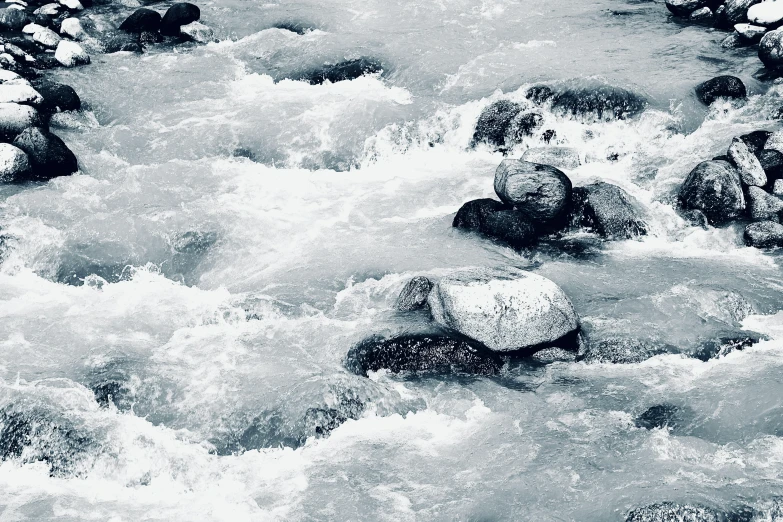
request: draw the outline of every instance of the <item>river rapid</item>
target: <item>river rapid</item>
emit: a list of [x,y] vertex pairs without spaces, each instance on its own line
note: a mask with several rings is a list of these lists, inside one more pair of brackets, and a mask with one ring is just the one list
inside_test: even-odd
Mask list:
[[[8,411],[38,412],[43,420],[35,433],[47,459],[8,459],[0,464],[0,520],[204,521],[319,520],[458,521],[622,521],[631,508],[660,501],[763,508],[783,491],[783,254],[744,246],[741,225],[703,230],[684,221],[673,209],[676,190],[696,163],[725,152],[733,136],[760,129],[778,130],[783,87],[765,78],[753,49],[722,50],[723,32],[674,22],[661,1],[629,0],[364,0],[286,1],[221,0],[201,3],[202,22],[213,28],[219,41],[208,45],[152,46],[143,54],[95,55],[90,66],[50,73],[79,92],[87,110],[57,118],[55,130],[78,156],[82,172],[40,185],[0,185],[0,404]],[[405,377],[383,371],[359,378],[343,368],[347,349],[369,335],[405,331],[427,322],[426,314],[398,314],[393,306],[400,289],[415,274],[435,279],[461,268],[510,266],[531,270],[557,282],[572,300],[589,339],[632,338],[668,344],[676,349],[638,364],[525,363],[506,368],[499,377]],[[651,233],[639,240],[607,242],[577,253],[541,247],[520,252],[450,227],[454,214],[466,200],[493,196],[493,174],[503,155],[469,144],[480,110],[499,98],[525,102],[525,89],[536,82],[582,85],[604,81],[645,95],[650,105],[640,116],[622,121],[587,123],[545,113],[545,128],[556,130],[558,143],[579,149],[584,165],[567,173],[577,186],[599,179],[619,185],[643,203]],[[316,86],[284,79],[304,67],[363,56],[382,61],[384,73]],[[748,103],[703,106],[694,98],[693,85],[719,74],[737,74],[749,87]],[[680,406],[686,420],[674,430],[638,428],[633,419],[661,402]],[[715,338],[759,335],[759,344],[706,362],[687,356]],[[113,5],[89,16],[119,23],[133,9]],[[310,28],[302,34],[274,27],[285,23]],[[535,135],[510,156],[541,142]]]

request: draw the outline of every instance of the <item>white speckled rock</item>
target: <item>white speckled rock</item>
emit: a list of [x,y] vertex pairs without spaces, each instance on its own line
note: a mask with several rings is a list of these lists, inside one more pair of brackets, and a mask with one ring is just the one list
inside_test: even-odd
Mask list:
[[776,179],[773,185],[772,193],[777,196],[783,196],[783,179]]
[[554,282],[531,272],[476,269],[460,272],[443,278],[437,283],[429,295],[428,302],[436,322],[483,344],[494,351],[502,352],[515,351],[553,342],[579,329],[579,318],[567,296]]
[[38,24],[32,23],[25,25],[22,30],[23,33],[32,35],[41,30],[45,29],[45,27]]
[[43,102],[43,98],[40,93],[30,86],[22,84],[14,84],[4,83],[0,85],[0,103],[15,103],[31,105],[38,105]]
[[58,3],[49,3],[35,10],[34,13],[36,15],[40,14],[48,16],[56,16],[60,13],[61,7]]
[[750,7],[747,14],[748,20],[752,23],[765,26],[774,25],[783,20],[783,1],[779,0],[767,0]]
[[91,60],[89,56],[80,45],[74,42],[63,40],[58,46],[55,53],[55,59],[66,67],[71,67],[89,64]]
[[765,66],[773,69],[783,65],[783,30],[778,29],[768,32],[764,35],[759,43],[758,56]]
[[79,19],[75,18],[66,18],[61,24],[60,33],[78,41],[82,40],[87,37],[87,35]]
[[211,28],[198,22],[194,22],[180,27],[180,31],[183,36],[187,37],[196,42],[201,43],[207,43],[214,40],[214,34]]
[[0,82],[3,83],[7,82],[21,78],[17,73],[8,70],[0,69]]
[[56,48],[62,39],[58,34],[48,28],[44,28],[33,34],[33,40],[43,46],[52,49]]
[[30,166],[27,154],[20,149],[10,144],[4,143],[0,143],[0,182],[9,182],[22,181],[26,175],[30,172]]
[[522,155],[521,160],[529,162],[553,166],[562,169],[570,170],[579,167],[581,163],[579,152],[575,149],[568,147],[563,147],[551,146],[549,147],[536,147],[529,149]]
[[40,125],[41,123],[39,115],[36,109],[30,106],[13,103],[0,103],[0,137],[7,139],[12,139],[26,128],[33,126]]
[[767,177],[757,157],[750,151],[745,143],[739,138],[734,138],[731,145],[728,150],[728,156],[737,168],[738,171],[744,184],[750,186],[764,186],[767,182]]
[[81,4],[79,0],[58,0],[59,4],[73,11],[79,11],[84,9],[83,5]]
[[783,131],[779,130],[772,133],[765,144],[764,149],[776,150],[783,154]]
[[773,221],[778,222],[780,219],[779,214],[783,209],[783,200],[775,195],[769,193],[758,187],[752,186],[748,188],[748,195],[750,216],[753,221]]

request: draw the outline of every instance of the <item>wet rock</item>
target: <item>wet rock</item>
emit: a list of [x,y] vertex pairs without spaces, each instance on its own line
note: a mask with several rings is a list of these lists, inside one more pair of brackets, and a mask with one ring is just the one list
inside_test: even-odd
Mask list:
[[535,226],[556,223],[565,218],[571,201],[572,186],[569,178],[561,171],[554,167],[518,160],[503,160],[496,170],[494,184],[494,189],[502,201],[513,206],[528,217]]
[[4,83],[0,85],[0,103],[14,103],[37,106],[43,103],[43,98],[41,94],[31,86],[22,84],[18,85],[14,84]]
[[0,103],[0,138],[8,141],[12,140],[23,131],[32,126],[41,124],[40,116],[36,109],[30,106],[11,103]]
[[760,187],[766,185],[767,179],[764,170],[755,154],[754,155],[742,139],[738,138],[734,138],[731,145],[728,150],[728,156],[736,168],[740,176],[743,183],[748,186],[756,186]]
[[759,42],[768,29],[764,27],[750,24],[735,24],[735,30],[744,43],[749,44],[753,44]]
[[40,30],[33,34],[33,40],[37,43],[44,47],[52,49],[56,48],[63,39],[53,31],[47,28],[45,28]]
[[409,281],[403,289],[396,300],[395,307],[398,311],[407,312],[424,308],[430,291],[432,289],[433,283],[425,277],[421,276],[416,276]]
[[85,8],[79,0],[57,0],[61,5],[72,11],[80,11]]
[[553,98],[555,94],[553,89],[546,85],[536,85],[528,89],[526,93],[526,98],[535,104],[540,105],[548,101]]
[[22,182],[28,180],[30,175],[30,168],[29,161],[26,154],[21,150],[14,146],[6,143],[0,143],[0,183],[17,182]]
[[699,84],[695,89],[698,99],[706,105],[710,105],[716,100],[720,98],[739,99],[745,99],[747,95],[746,87],[740,79],[734,76],[718,76]]
[[584,344],[577,355],[576,360],[592,363],[632,364],[641,362],[661,354],[668,353],[666,347],[648,341],[624,338],[613,338]]
[[724,8],[719,17],[718,22],[719,26],[728,28],[733,26],[738,23],[744,23],[748,21],[747,13],[749,8],[753,5],[758,3],[762,0],[727,0],[724,5]]
[[79,19],[77,18],[66,18],[61,24],[60,29],[60,33],[69,37],[77,41],[83,40],[88,36]]
[[705,161],[696,166],[689,174],[680,189],[678,197],[681,207],[686,210],[701,210],[712,225],[721,225],[739,217],[745,212],[746,204],[739,174],[733,166],[726,162],[720,161]]
[[98,52],[107,53],[124,52],[143,52],[138,34],[127,33],[120,31],[109,31],[101,34],[97,42]]
[[573,350],[569,350],[557,347],[551,347],[542,349],[532,354],[529,358],[533,361],[540,364],[551,364],[557,362],[575,362],[577,354]]
[[549,144],[552,140],[556,138],[556,131],[552,130],[553,129],[548,129],[542,133],[541,140],[546,143]]
[[764,149],[767,142],[772,133],[764,130],[760,130],[739,136],[739,137],[753,154],[757,154]]
[[552,110],[558,113],[575,117],[586,120],[596,120],[603,121],[629,118],[642,112],[648,104],[644,98],[628,90],[617,87],[603,85],[599,86],[567,89],[554,95],[552,99]]
[[693,355],[693,357],[706,362],[711,359],[716,359],[724,356],[734,351],[741,351],[759,342],[759,337],[743,336],[738,337],[725,337],[706,341]]
[[183,2],[173,4],[166,12],[162,19],[160,28],[161,34],[168,36],[175,36],[180,35],[180,27],[196,22],[200,19],[200,9],[195,4]]
[[757,155],[759,161],[763,168],[767,178],[767,183],[764,188],[769,191],[773,189],[775,182],[783,178],[783,153],[776,150],[766,149],[761,151]]
[[320,85],[326,82],[336,83],[341,81],[352,80],[368,74],[383,73],[383,67],[381,63],[374,59],[362,58],[345,61],[334,64],[329,64],[313,69],[304,72],[293,77],[294,80],[305,81],[312,85]]
[[675,429],[679,427],[683,424],[684,411],[681,407],[671,404],[663,403],[665,404],[656,405],[651,407],[641,414],[635,420],[636,427],[650,430],[658,428],[668,428]]
[[188,231],[173,238],[171,242],[171,247],[175,252],[183,254],[200,254],[205,252],[215,245],[218,239],[218,233],[211,231],[206,232],[196,231]]
[[[476,269],[456,273],[437,282],[429,296],[428,301],[433,317],[437,323],[483,344],[492,350],[500,352],[536,351],[579,331],[579,318],[567,296],[555,283],[541,276],[529,272]],[[573,346],[559,346],[564,349]]]
[[680,216],[685,220],[692,226],[698,227],[707,230],[709,227],[709,221],[704,213],[699,210],[684,210],[680,209]]
[[460,208],[455,217],[452,224],[453,227],[469,230],[479,230],[487,215],[502,210],[510,208],[498,201],[488,198],[468,201]]
[[506,132],[506,144],[511,145],[521,143],[524,138],[530,136],[543,125],[543,115],[532,112],[523,113],[519,112],[512,120]]
[[737,32],[733,32],[724,38],[721,42],[721,47],[725,49],[735,49],[749,45]]
[[0,9],[0,29],[8,31],[18,31],[25,27],[29,22],[29,18],[26,12],[22,10],[12,9],[7,8],[5,9]]
[[472,146],[481,143],[485,143],[495,147],[504,147],[506,144],[506,138],[509,133],[512,122],[522,109],[521,105],[507,100],[500,100],[491,104],[483,110],[478,119],[472,140]]
[[42,113],[52,114],[56,112],[65,111],[78,111],[81,107],[81,101],[78,95],[74,89],[68,85],[45,81],[36,84],[36,89],[43,96],[43,101],[39,108]]
[[536,230],[529,217],[518,210],[511,209],[488,213],[480,223],[479,230],[482,234],[505,243],[514,248],[523,248],[528,246],[535,242],[537,238]]
[[607,239],[629,239],[648,234],[648,226],[644,219],[641,207],[635,198],[619,187],[603,182],[597,182],[586,186],[573,188],[571,222],[572,226],[579,228],[586,228]]
[[158,12],[145,8],[140,8],[128,17],[119,27],[120,30],[132,33],[157,32],[161,29],[162,17]]
[[777,196],[783,196],[783,179],[778,179],[774,181],[774,184],[772,189],[772,193]]
[[677,504],[669,502],[665,502],[634,509],[630,512],[626,518],[626,522],[749,522],[749,518],[736,518],[731,516],[702,506],[685,504]]
[[89,64],[90,62],[90,57],[80,45],[74,42],[63,40],[58,45],[55,54],[55,59],[62,65],[66,67],[74,67]]
[[561,169],[574,169],[580,166],[581,162],[579,152],[575,149],[567,147],[558,147],[552,146],[550,147],[537,147],[529,149],[522,155],[521,159],[528,162],[549,165]]
[[699,22],[703,23],[712,21],[714,17],[714,13],[707,7],[703,7],[692,12],[688,18],[692,22]]
[[444,374],[461,373],[481,375],[495,375],[501,370],[503,363],[499,357],[477,343],[450,337],[440,334],[405,334],[400,336],[385,339],[381,337],[372,337],[361,342],[350,349],[346,357],[345,365],[348,370],[358,375],[366,375],[370,372],[385,369],[393,373],[427,373]]
[[783,210],[783,200],[774,195],[770,194],[761,188],[752,186],[748,188],[748,203],[751,219],[754,221],[771,221],[780,222],[780,215]]
[[783,20],[783,2],[775,0],[767,0],[750,7],[747,12],[747,17],[750,22],[762,26],[779,26]]
[[768,32],[763,36],[759,43],[758,55],[760,59],[767,68],[774,69],[783,64],[783,30],[779,29]]
[[44,5],[35,10],[33,14],[51,17],[54,17],[60,14],[61,10],[61,6],[56,2],[52,2]]
[[94,444],[90,437],[77,428],[74,424],[63,417],[42,407],[9,405],[0,410],[0,460],[18,459],[26,463],[35,462],[47,463],[51,476],[63,477],[79,472],[79,464],[82,457]]
[[313,25],[305,22],[295,21],[283,21],[275,24],[271,27],[278,29],[289,31],[299,35],[304,35],[316,29]]
[[762,221],[760,222],[752,223],[747,226],[744,233],[744,240],[747,245],[759,248],[770,248],[783,247],[783,225],[770,221]]
[[683,17],[689,17],[693,12],[706,6],[707,4],[707,0],[666,0],[665,4],[669,11],[676,16]]
[[783,154],[783,131],[778,131],[771,133],[765,143],[764,148],[770,150],[775,150]]
[[192,41],[199,43],[208,43],[215,40],[213,30],[209,27],[198,22],[193,22],[191,23],[180,27],[180,34],[184,37]]
[[48,131],[37,127],[31,127],[21,132],[12,143],[17,147],[24,151],[28,156],[34,177],[39,180],[47,180],[60,176],[70,175],[79,171],[76,157],[59,137]]

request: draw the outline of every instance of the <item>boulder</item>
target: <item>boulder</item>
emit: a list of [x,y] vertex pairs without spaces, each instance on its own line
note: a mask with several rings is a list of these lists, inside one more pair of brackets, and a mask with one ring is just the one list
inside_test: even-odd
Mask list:
[[783,247],[783,225],[772,221],[763,221],[749,224],[746,228],[744,234],[745,243],[749,246],[760,248],[770,248]]
[[476,125],[472,140],[472,147],[479,143],[485,143],[498,148],[506,146],[506,138],[510,131],[512,122],[522,109],[521,105],[507,100],[501,100],[494,102],[484,109],[480,115]]
[[748,203],[751,219],[754,221],[772,221],[779,222],[781,214],[783,210],[783,199],[769,193],[758,187],[752,186],[747,189],[748,197]]
[[724,5],[724,8],[719,15],[718,25],[724,27],[732,27],[738,23],[744,23],[748,21],[747,13],[750,7],[760,2],[762,0],[727,0]]
[[646,99],[626,89],[605,85],[590,87],[570,88],[554,94],[551,102],[553,111],[562,115],[567,115],[590,121],[602,121],[624,119],[634,116],[642,112],[647,106]]
[[684,410],[676,405],[666,403],[657,405],[651,407],[641,414],[635,420],[636,427],[650,430],[655,429],[668,428],[675,429],[683,424]]
[[488,198],[468,201],[459,209],[453,221],[452,226],[458,228],[469,230],[479,230],[482,223],[489,214],[511,208],[498,201]]
[[555,94],[554,90],[550,87],[546,85],[535,85],[528,89],[526,93],[526,98],[532,102],[537,105],[541,105],[545,103],[553,98]]
[[9,82],[15,80],[21,79],[20,75],[12,71],[0,69],[0,83],[4,83]]
[[561,169],[574,169],[580,166],[581,162],[579,152],[575,149],[567,147],[562,147],[550,146],[548,147],[537,147],[529,149],[522,155],[521,159],[528,162],[549,165]]
[[745,44],[753,44],[759,42],[763,36],[768,30],[766,27],[749,24],[737,24],[734,26],[736,32]]
[[735,49],[751,45],[745,40],[735,31],[724,38],[721,42],[721,47],[725,49]]
[[304,81],[312,85],[320,85],[327,82],[335,83],[341,81],[352,80],[368,74],[383,73],[383,65],[378,61],[373,59],[363,58],[349,60],[333,64],[328,64],[308,70],[293,76],[293,80]]
[[744,83],[738,77],[725,75],[727,76],[719,76],[706,81],[698,85],[695,89],[698,99],[706,105],[710,105],[716,100],[720,98],[743,99],[748,95]]
[[769,31],[763,36],[759,43],[758,54],[759,58],[767,68],[774,69],[783,64],[783,29]]
[[26,12],[22,10],[4,8],[6,9],[0,9],[0,29],[8,31],[21,31],[29,22],[29,18]]
[[762,26],[779,26],[783,20],[783,1],[777,0],[766,0],[752,6],[747,10],[747,17],[750,22]]
[[504,363],[498,356],[477,343],[450,337],[440,334],[405,334],[390,338],[372,337],[361,342],[350,349],[346,356],[345,367],[354,374],[365,376],[370,372],[386,369],[393,373],[426,373],[445,374],[460,373],[482,375],[493,375],[499,373]]
[[0,85],[0,103],[15,103],[28,105],[39,106],[43,101],[43,96],[31,86],[22,84],[19,85],[4,83]]
[[26,181],[30,175],[30,166],[27,156],[23,151],[12,145],[5,143],[0,143],[0,182],[5,183]]
[[416,276],[409,281],[403,289],[396,300],[395,307],[398,311],[407,312],[424,308],[430,291],[432,289],[433,283],[425,277],[421,276]]
[[543,225],[554,224],[565,218],[571,201],[572,187],[570,179],[561,171],[555,167],[518,160],[507,160],[502,161],[496,170],[494,184],[495,191],[502,201],[513,206],[524,214],[536,225]]
[[60,176],[70,175],[78,171],[78,166],[76,157],[59,137],[50,132],[38,127],[30,127],[21,132],[12,143],[17,147],[27,153],[34,177],[39,180],[44,181]]
[[66,67],[74,67],[89,64],[90,62],[90,57],[79,44],[67,40],[63,40],[58,44],[55,54],[55,59],[61,64]]
[[683,17],[689,17],[693,12],[706,6],[708,2],[705,0],[666,0],[665,4],[669,11],[676,16]]
[[38,109],[44,113],[51,114],[62,111],[78,111],[81,107],[81,101],[78,95],[74,89],[68,85],[45,81],[36,84],[36,89],[43,97],[43,102]]
[[524,138],[530,136],[543,125],[543,116],[535,112],[528,112],[524,113],[520,112],[511,121],[506,132],[507,145],[511,145],[521,143]]
[[60,33],[77,41],[83,40],[88,36],[82,25],[80,20],[77,18],[68,18],[63,20],[60,26]]
[[767,142],[772,133],[770,131],[758,130],[750,133],[739,136],[739,137],[753,154],[757,154],[764,149]]
[[168,36],[178,36],[180,33],[180,27],[196,22],[200,19],[200,9],[195,5],[191,3],[187,3],[183,2],[174,4],[167,10],[162,19],[160,27],[161,34]]
[[36,109],[30,106],[11,103],[0,103],[0,139],[9,141],[14,139],[19,133],[32,126],[41,124],[40,116]]
[[37,43],[44,47],[52,49],[57,48],[58,44],[62,41],[62,38],[56,33],[50,29],[46,28],[40,30],[33,34],[33,40]]
[[[98,52],[107,53],[124,52],[142,52],[139,34],[127,33],[123,31],[107,31],[99,36],[96,46]],[[85,44],[90,41],[88,39]]]
[[180,32],[181,36],[198,43],[208,43],[215,40],[213,30],[209,27],[198,22],[194,22],[180,27]]
[[641,206],[636,199],[621,188],[605,182],[597,182],[586,186],[573,188],[571,225],[580,228],[586,228],[607,239],[629,239],[648,234],[648,226],[643,216]]
[[741,216],[745,212],[746,204],[739,174],[733,166],[727,162],[721,161],[705,161],[696,166],[689,174],[680,189],[678,196],[681,207],[686,210],[701,210],[712,225],[719,225],[724,224]]
[[478,342],[497,352],[535,351],[562,342],[561,348],[576,348],[576,335],[580,327],[579,318],[567,296],[555,283],[541,276],[528,272],[475,269],[456,273],[437,282],[429,295],[428,302],[434,319],[439,324]]
[[614,338],[584,344],[577,355],[576,361],[582,361],[588,363],[630,364],[639,363],[660,354],[669,353],[666,348],[649,341],[624,338]]
[[120,30],[131,33],[158,32],[161,27],[162,18],[160,14],[153,10],[145,8],[140,8],[130,15],[119,27]]
[[528,246],[535,242],[537,238],[536,230],[529,217],[518,210],[512,209],[507,209],[488,213],[480,223],[479,227],[479,231],[486,236],[503,242],[514,248],[523,248]]
[[62,9],[59,3],[53,2],[44,5],[35,10],[33,14],[38,15],[50,17],[54,17],[59,15]]
[[741,351],[759,342],[761,338],[743,335],[744,336],[725,337],[709,340],[703,343],[700,348],[693,353],[693,357],[705,362],[711,359],[717,359],[735,351]]
[[728,150],[728,154],[729,158],[736,168],[740,176],[743,183],[748,186],[762,186],[766,185],[767,181],[766,175],[762,166],[756,155],[752,152],[741,138],[734,138]]

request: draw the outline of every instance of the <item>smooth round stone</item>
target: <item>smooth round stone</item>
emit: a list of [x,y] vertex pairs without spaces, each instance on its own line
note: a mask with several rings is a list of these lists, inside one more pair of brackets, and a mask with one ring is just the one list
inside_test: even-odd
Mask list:
[[768,32],[764,35],[759,43],[758,56],[765,66],[773,69],[783,64],[783,30],[776,30]]
[[710,223],[714,225],[720,225],[737,218],[743,214],[746,208],[746,203],[739,174],[733,166],[725,161],[705,161],[696,166],[689,174],[681,187],[678,197],[682,207],[687,210],[699,210],[705,215]]
[[60,33],[69,37],[75,40],[81,40],[87,37],[87,35],[79,19],[75,18],[66,18],[61,24]]
[[30,172],[30,165],[27,155],[20,149],[12,145],[5,143],[0,143],[0,182],[14,182],[23,181],[25,176]]
[[567,212],[570,201],[572,189],[571,181],[563,172],[552,166],[518,160],[504,160],[496,170],[494,185],[495,191],[503,202],[510,204],[529,217],[536,223],[548,223],[556,220],[561,217]]
[[740,99],[744,99],[747,94],[746,88],[742,80],[734,76],[723,75],[713,78],[698,85],[695,89],[696,94],[699,100],[706,105],[710,105],[719,98]]
[[40,117],[36,109],[28,105],[22,105],[14,103],[0,103],[0,136],[4,139],[12,139],[27,128],[36,125],[40,124]]
[[755,24],[768,26],[777,24],[783,20],[783,1],[775,0],[767,0],[752,6],[748,9],[747,16],[750,22]]
[[200,9],[195,4],[184,2],[174,4],[167,10],[162,19],[161,24],[161,32],[163,35],[174,36],[178,35],[182,26],[197,22],[200,18]]

